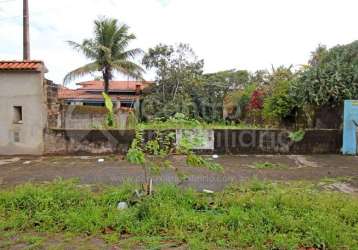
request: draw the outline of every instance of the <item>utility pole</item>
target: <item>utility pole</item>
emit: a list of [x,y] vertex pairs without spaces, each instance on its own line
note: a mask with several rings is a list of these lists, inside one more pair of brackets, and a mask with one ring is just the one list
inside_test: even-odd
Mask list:
[[23,0],[23,60],[30,60],[30,45],[29,28],[29,11],[28,0]]

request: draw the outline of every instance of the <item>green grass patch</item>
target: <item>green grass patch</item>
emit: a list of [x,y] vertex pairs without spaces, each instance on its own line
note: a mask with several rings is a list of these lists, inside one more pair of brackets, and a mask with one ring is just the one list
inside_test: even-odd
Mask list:
[[[130,246],[144,245],[148,248],[157,249],[164,245],[184,245],[191,249],[297,249],[301,247],[315,247],[321,249],[358,249],[358,198],[352,195],[330,192],[320,191],[310,184],[280,184],[252,181],[241,185],[229,187],[222,192],[209,195],[197,192],[190,189],[180,189],[172,185],[156,186],[154,195],[135,202],[132,198],[135,187],[129,184],[118,187],[103,187],[94,192],[88,187],[83,187],[72,181],[57,181],[51,184],[41,185],[26,184],[10,190],[0,191],[0,240],[29,232],[69,235],[87,235],[101,237],[108,244],[124,243]],[[43,239],[35,237],[23,239],[30,245],[42,245]],[[116,208],[118,201],[127,201],[130,205],[129,209],[120,211]],[[115,238],[125,236],[125,240]]]

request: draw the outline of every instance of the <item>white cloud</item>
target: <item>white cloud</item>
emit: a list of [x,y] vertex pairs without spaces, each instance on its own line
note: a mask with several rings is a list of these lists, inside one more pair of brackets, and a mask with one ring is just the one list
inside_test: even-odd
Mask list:
[[[320,43],[330,46],[351,42],[358,39],[358,16],[356,12],[358,5],[356,0],[227,0],[75,0],[63,0],[59,2],[40,0],[30,0],[31,16],[31,34],[32,58],[44,60],[50,71],[47,77],[59,83],[68,71],[86,62],[86,59],[74,52],[65,44],[66,40],[80,41],[84,38],[91,36],[93,20],[102,15],[114,17],[131,26],[132,31],[137,35],[137,39],[131,46],[146,49],[159,43],[174,43],[185,42],[190,43],[199,56],[205,60],[205,68],[207,72],[235,68],[254,70],[264,68],[270,68],[271,64],[278,65],[302,64],[306,62],[310,53]],[[21,12],[21,0],[14,1],[0,4],[0,59],[21,59],[22,50]]]

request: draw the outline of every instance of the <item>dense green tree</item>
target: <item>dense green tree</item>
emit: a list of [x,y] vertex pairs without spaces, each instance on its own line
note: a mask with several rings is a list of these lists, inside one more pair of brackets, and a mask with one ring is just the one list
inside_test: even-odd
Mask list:
[[256,85],[261,86],[269,84],[270,80],[270,72],[267,70],[258,70],[253,73],[250,74],[250,77],[249,82]]
[[143,59],[143,63],[147,69],[154,70],[156,75],[155,78],[156,85],[153,87],[150,95],[146,96],[143,106],[143,110],[147,116],[153,116],[157,117],[168,118],[176,113],[182,113],[190,117],[195,108],[191,98],[191,94],[195,85],[200,83],[203,71],[204,60],[199,60],[188,44],[180,44],[177,46],[173,46],[160,44],[155,47],[150,49],[145,55]]
[[269,83],[266,89],[266,97],[264,102],[264,106],[263,113],[264,117],[272,122],[273,121],[279,122],[286,118],[294,115],[293,112],[295,111],[296,105],[293,99],[290,95],[291,85],[295,78],[295,74],[292,70],[292,66],[288,67],[280,66],[280,67],[271,69],[273,70],[269,77]]
[[341,46],[341,45],[332,48],[328,50],[324,47],[320,46],[318,48],[313,54],[308,66],[307,66],[300,72],[293,91],[297,101],[302,105],[311,104],[318,107],[323,106],[341,106],[345,99],[358,99],[358,40],[350,44]]
[[231,70],[208,74],[203,75],[201,83],[196,85],[192,94],[193,99],[199,112],[200,117],[207,121],[218,121],[223,119],[223,112],[225,104],[225,99],[231,91],[243,88],[248,84],[250,76],[248,71],[242,70]]
[[129,33],[129,28],[126,24],[120,25],[116,19],[106,18],[101,18],[94,22],[95,26],[94,31],[94,38],[90,39],[86,39],[81,43],[77,43],[72,41],[68,41],[69,45],[73,47],[76,50],[83,53],[91,62],[83,66],[72,71],[65,76],[64,82],[67,83],[79,77],[101,71],[104,82],[104,92],[108,94],[109,86],[109,82],[112,78],[114,72],[119,72],[127,76],[137,79],[142,79],[142,73],[145,71],[137,64],[133,60],[138,54],[142,53],[141,49],[127,49],[130,42],[136,38],[134,34]]

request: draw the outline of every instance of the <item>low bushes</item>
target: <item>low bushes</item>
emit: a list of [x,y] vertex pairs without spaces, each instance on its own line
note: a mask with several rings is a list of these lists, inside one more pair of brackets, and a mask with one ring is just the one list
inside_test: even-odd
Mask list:
[[[306,185],[295,185],[285,186],[254,181],[238,186],[228,188],[223,192],[212,195],[199,193],[189,189],[184,190],[168,185],[159,187],[153,195],[136,201],[132,198],[134,188],[131,184],[118,187],[104,188],[96,192],[72,182],[57,181],[51,184],[38,186],[30,184],[18,187],[14,190],[0,191],[0,235],[6,231],[16,231],[20,233],[24,231],[63,233],[67,232],[100,235],[104,232],[111,231],[116,234],[125,234],[134,237],[171,239],[192,249],[224,248],[284,249],[297,249],[301,247],[315,247],[319,249],[354,249],[358,244],[358,201],[356,197],[335,193],[321,192]],[[129,209],[120,211],[116,208],[118,201],[127,201],[130,205]]]

